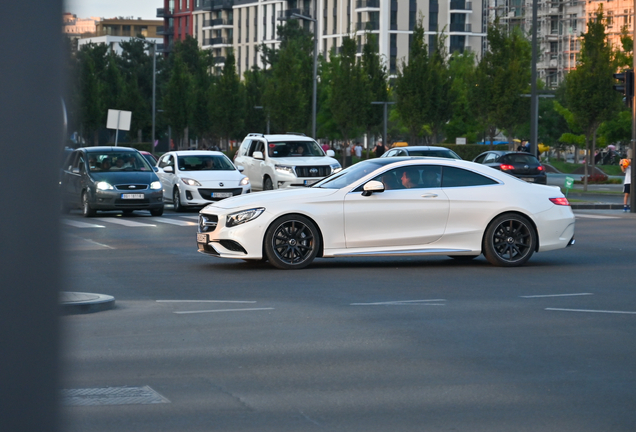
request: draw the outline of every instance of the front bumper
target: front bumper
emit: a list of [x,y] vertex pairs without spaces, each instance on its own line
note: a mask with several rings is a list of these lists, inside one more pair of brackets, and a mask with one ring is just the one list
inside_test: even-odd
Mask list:
[[227,214],[216,215],[200,214],[196,239],[198,252],[222,258],[255,259],[263,259],[263,240],[266,227],[271,223],[266,211],[257,218],[240,225],[229,227],[225,226]]
[[[141,210],[146,209],[150,210],[159,209],[164,207],[163,193],[161,189],[157,190],[148,190],[131,191],[113,190],[105,190],[107,191],[98,190],[91,195],[91,207],[97,210]],[[129,198],[125,196],[130,196],[133,194],[139,197]]]
[[[205,206],[213,202],[219,201],[226,198],[243,194],[250,193],[251,191],[250,185],[244,186],[239,186],[232,188],[215,188],[203,186],[188,186],[180,185],[181,203],[184,206],[200,207]],[[231,193],[232,195],[228,196],[224,196]]]

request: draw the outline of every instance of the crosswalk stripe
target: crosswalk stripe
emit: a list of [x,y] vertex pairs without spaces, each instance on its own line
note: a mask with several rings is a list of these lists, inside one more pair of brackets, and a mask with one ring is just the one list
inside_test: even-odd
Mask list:
[[84,222],[76,221],[68,219],[62,219],[61,222],[67,225],[68,225],[79,228],[104,228],[106,227],[102,225],[92,224]]
[[199,218],[199,216],[197,215],[195,216],[181,216],[179,217],[187,219],[198,220]]
[[143,220],[150,220],[154,222],[156,222],[175,225],[180,226],[195,226],[198,224],[194,222],[192,222],[179,220],[177,219],[162,217],[151,217]]
[[114,217],[112,218],[96,218],[96,220],[99,220],[105,222],[117,224],[132,227],[156,227],[156,225],[152,224],[146,224],[127,219],[126,219]]

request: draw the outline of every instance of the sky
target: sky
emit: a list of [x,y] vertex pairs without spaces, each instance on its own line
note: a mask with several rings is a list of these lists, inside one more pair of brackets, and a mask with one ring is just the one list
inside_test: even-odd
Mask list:
[[163,0],[65,0],[65,11],[74,14],[79,18],[97,17],[110,18],[122,16],[127,17],[131,16],[135,18],[150,19],[158,19],[156,16],[156,10],[163,7]]

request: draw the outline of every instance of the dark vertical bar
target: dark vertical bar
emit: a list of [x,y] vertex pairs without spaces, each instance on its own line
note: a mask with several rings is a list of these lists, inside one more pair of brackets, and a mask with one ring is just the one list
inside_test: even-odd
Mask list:
[[530,152],[538,157],[538,106],[537,83],[537,60],[538,56],[537,37],[537,28],[538,0],[532,0],[532,37],[531,82],[531,119],[530,142]]
[[3,186],[0,190],[0,286],[0,430],[9,432],[59,431],[58,396],[58,352],[59,346],[58,299],[61,275],[58,184],[64,124],[62,64],[63,57],[61,19],[63,3],[59,0],[46,1],[4,2],[2,10],[6,17],[18,17],[29,11],[29,31],[24,32],[24,23],[17,19],[6,19],[0,27],[0,40],[4,40],[0,72],[0,143],[3,155],[0,159],[0,176]]

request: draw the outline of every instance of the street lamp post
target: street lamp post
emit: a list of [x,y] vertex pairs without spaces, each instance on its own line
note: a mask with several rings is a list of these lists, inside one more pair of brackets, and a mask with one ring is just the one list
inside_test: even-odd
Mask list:
[[[267,120],[266,127],[266,132],[268,136],[270,133],[270,124],[269,113],[267,113],[266,116]],[[254,109],[264,109],[264,107],[262,106],[254,106]]]
[[156,50],[157,42],[139,38],[131,38],[137,40],[150,45],[149,50],[151,56],[153,61],[152,76],[152,125],[151,148],[151,152],[154,156],[155,152],[155,137],[156,103]]
[[[313,75],[312,106],[312,137],[316,140],[316,127],[317,105],[317,68],[318,46],[318,22],[316,18],[312,18],[308,16],[296,13],[292,13],[291,17],[310,21],[314,23],[314,42]],[[317,18],[317,16],[317,1],[314,9],[314,13]]]
[[381,101],[373,101],[375,102],[371,102],[371,104],[378,105],[383,105],[383,111],[384,109],[383,116],[383,146],[387,146],[387,127],[388,119],[387,106],[390,105],[395,104],[395,102]]

